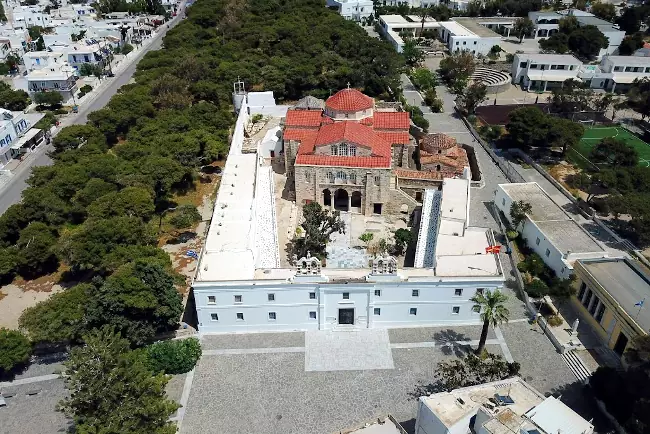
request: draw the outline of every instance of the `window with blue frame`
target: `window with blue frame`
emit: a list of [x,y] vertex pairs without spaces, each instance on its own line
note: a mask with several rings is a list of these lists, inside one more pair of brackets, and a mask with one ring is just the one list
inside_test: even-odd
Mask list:
[[7,135],[5,138],[7,144],[11,143],[11,139],[12,140],[10,135]]

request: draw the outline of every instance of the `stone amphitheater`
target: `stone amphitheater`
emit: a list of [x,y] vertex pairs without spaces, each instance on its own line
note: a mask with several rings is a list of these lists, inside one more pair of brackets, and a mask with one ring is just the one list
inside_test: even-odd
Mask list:
[[470,83],[479,82],[485,84],[489,93],[504,91],[510,87],[511,77],[509,73],[488,68],[482,67],[477,67],[470,78]]

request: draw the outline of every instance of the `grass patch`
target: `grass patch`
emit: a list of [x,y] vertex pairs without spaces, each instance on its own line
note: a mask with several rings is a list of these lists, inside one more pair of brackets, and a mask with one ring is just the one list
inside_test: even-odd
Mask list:
[[580,154],[572,153],[568,153],[572,161],[581,167],[591,169],[594,164],[587,160],[591,151],[600,140],[611,137],[623,141],[637,151],[639,155],[639,165],[643,167],[650,167],[650,145],[645,142],[627,130],[621,127],[592,127],[585,129],[585,133],[579,143],[572,149]]

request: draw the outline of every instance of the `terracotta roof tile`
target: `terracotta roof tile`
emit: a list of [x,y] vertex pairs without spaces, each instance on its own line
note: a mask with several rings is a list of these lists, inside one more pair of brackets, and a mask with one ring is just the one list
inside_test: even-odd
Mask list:
[[391,155],[391,144],[374,132],[372,128],[360,124],[356,122],[344,121],[334,123],[330,125],[325,125],[320,128],[316,141],[316,146],[325,145],[339,142],[344,140],[358,145],[364,147],[371,148],[373,153],[378,155],[387,156]]
[[457,160],[443,155],[427,155],[422,157],[421,155],[420,162],[424,164],[439,163],[448,166],[452,167],[461,168],[465,166],[464,161],[461,159]]
[[373,117],[368,117],[358,121],[363,125],[372,126],[374,121]]
[[432,154],[436,153],[438,149],[448,149],[457,146],[457,142],[455,138],[446,135],[441,133],[436,133],[434,134],[429,134],[425,135],[421,141],[420,145],[423,150]]
[[285,119],[285,125],[290,127],[294,126],[311,127],[317,127],[321,125],[322,117],[322,112],[319,110],[288,110]]
[[374,129],[395,129],[408,130],[410,125],[410,118],[408,112],[375,112],[373,118],[374,116]]
[[410,136],[408,132],[390,132],[376,131],[376,134],[383,138],[385,140],[392,144],[408,144],[410,141]]
[[326,106],[337,111],[342,111],[353,112],[372,108],[374,105],[374,100],[355,89],[348,88],[339,91],[327,99]]
[[295,140],[300,142],[298,153],[304,152],[305,153],[313,152],[314,148],[315,141],[318,134],[318,130],[301,129],[291,128],[285,128],[283,135],[283,140]]
[[295,164],[300,165],[331,166],[351,167],[374,168],[391,168],[391,158],[382,156],[364,157],[324,156],[326,155],[301,154],[297,156]]

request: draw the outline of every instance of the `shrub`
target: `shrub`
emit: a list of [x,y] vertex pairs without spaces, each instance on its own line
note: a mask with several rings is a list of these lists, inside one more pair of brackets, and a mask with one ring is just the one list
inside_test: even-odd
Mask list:
[[419,127],[425,131],[428,131],[429,126],[429,122],[420,114],[415,114],[412,118],[413,121],[415,125]]
[[92,91],[93,87],[89,85],[85,85],[80,88],[79,97],[80,99],[88,93]]
[[430,104],[431,111],[434,113],[442,113],[444,110],[443,103],[441,99],[437,98]]
[[549,317],[548,316],[547,323],[552,327],[558,327],[562,325],[564,323],[563,322],[562,318],[558,315],[553,315]]
[[508,230],[506,233],[506,235],[509,240],[513,240],[517,238],[519,235],[519,233],[517,231],[513,230]]
[[170,219],[170,223],[177,229],[181,229],[190,228],[201,220],[201,215],[196,207],[192,205],[182,205],[178,207],[178,208]]
[[56,109],[53,111],[54,115],[64,115],[68,114],[68,111],[62,108],[58,108],[60,109]]
[[525,284],[525,289],[529,296],[535,298],[539,298],[544,296],[548,294],[549,288],[547,284],[543,281],[539,279],[535,278],[530,282]]
[[251,121],[253,124],[257,123],[263,119],[263,115],[261,114],[254,114],[251,119]]
[[125,43],[123,47],[120,50],[121,54],[126,55],[133,51],[133,46],[127,43]]
[[192,370],[201,356],[202,352],[199,340],[195,338],[189,338],[187,339],[164,341],[153,344],[145,348],[150,367],[155,373],[160,372],[167,374],[180,374],[188,372]]
[[0,372],[9,372],[18,366],[27,363],[31,355],[32,349],[31,344],[28,338],[20,332],[15,330],[11,330],[6,328],[0,328]]

